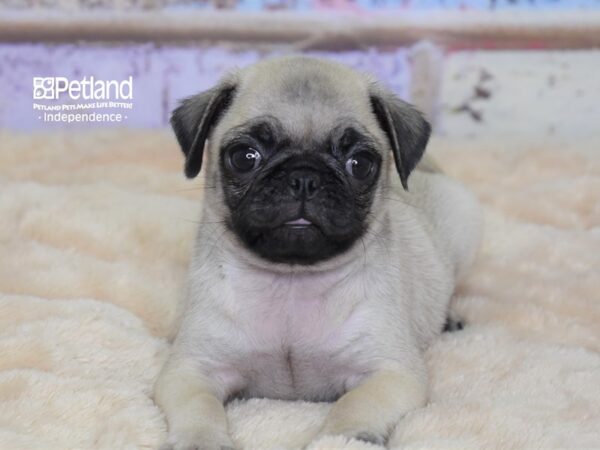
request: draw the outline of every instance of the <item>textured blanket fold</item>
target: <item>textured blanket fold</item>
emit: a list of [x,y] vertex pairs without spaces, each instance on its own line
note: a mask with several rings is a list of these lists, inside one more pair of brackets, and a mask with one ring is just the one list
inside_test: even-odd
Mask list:
[[[173,138],[167,131],[107,131],[27,135],[0,133],[0,449],[156,449],[167,433],[164,418],[152,400],[152,384],[168,353],[168,338],[174,331],[203,190],[210,187],[202,180],[186,181],[181,172],[182,160]],[[454,312],[469,323],[463,331],[442,335],[427,353],[431,381],[429,406],[408,414],[397,426],[388,444],[393,449],[600,449],[600,156],[597,142],[553,143],[468,141],[436,138],[429,149],[446,171],[472,187],[485,206],[485,240],[475,268],[461,284],[453,303]],[[292,448],[317,430],[330,405],[255,399],[230,403],[228,410],[234,440],[245,449]],[[313,443],[311,449],[376,449],[375,445],[329,436]]]

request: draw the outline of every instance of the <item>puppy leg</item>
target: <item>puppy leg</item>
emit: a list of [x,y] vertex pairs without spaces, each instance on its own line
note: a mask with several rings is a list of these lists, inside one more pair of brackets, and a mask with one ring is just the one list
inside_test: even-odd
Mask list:
[[323,428],[316,437],[328,435],[343,435],[383,445],[392,429],[402,416],[412,410],[422,406],[426,403],[426,381],[425,377],[401,368],[381,370],[373,374],[356,387],[345,394],[334,404],[326,419]]
[[155,387],[155,400],[166,415],[169,427],[169,434],[167,442],[162,446],[160,450],[234,450],[234,445],[229,436],[226,413],[223,404],[223,397],[212,388],[213,384],[192,367],[183,361],[171,358],[162,370]]
[[442,332],[451,332],[460,331],[464,329],[465,324],[463,320],[456,318],[455,318],[450,315],[448,315],[446,321],[442,330]]

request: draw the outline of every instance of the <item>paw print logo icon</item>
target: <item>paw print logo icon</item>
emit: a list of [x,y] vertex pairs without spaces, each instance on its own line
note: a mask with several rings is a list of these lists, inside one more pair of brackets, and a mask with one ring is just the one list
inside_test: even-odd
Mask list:
[[35,77],[33,79],[33,99],[55,99],[54,79],[55,78]]

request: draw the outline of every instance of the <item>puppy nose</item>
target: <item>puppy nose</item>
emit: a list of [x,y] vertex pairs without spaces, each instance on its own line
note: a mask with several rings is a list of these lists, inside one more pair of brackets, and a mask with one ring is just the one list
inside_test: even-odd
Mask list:
[[297,198],[311,199],[315,194],[321,184],[321,180],[320,176],[316,171],[309,169],[299,169],[293,171],[290,173],[288,182],[293,196]]

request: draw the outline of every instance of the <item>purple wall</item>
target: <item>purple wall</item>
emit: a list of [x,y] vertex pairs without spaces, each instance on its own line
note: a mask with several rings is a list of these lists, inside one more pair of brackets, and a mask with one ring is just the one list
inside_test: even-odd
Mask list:
[[303,11],[324,9],[365,11],[386,9],[415,10],[429,10],[433,9],[456,10],[488,10],[509,9],[526,10],[569,9],[595,9],[600,8],[600,0],[146,0],[142,2],[135,0],[122,0],[115,6],[114,0],[23,0],[7,3],[8,7],[27,9],[37,8],[66,9],[72,10],[77,8],[89,10],[110,9],[132,10],[147,9],[234,9],[246,11],[283,10]]
[[[254,51],[235,51],[209,47],[161,46],[150,44],[113,46],[87,45],[45,45],[6,44],[0,46],[0,128],[31,130],[64,127],[70,128],[92,126],[159,127],[164,126],[177,100],[212,86],[225,71],[250,64],[266,56],[273,55]],[[109,108],[94,109],[100,113],[120,113],[127,116],[122,123],[54,123],[44,122],[41,112],[33,109],[33,103],[44,105],[70,105],[91,103],[84,100],[33,100],[33,77],[65,77],[71,80],[79,80],[84,77],[120,81],[133,76],[133,109]],[[372,73],[402,96],[407,98],[409,85],[409,65],[406,48],[393,51],[357,51],[333,53],[309,53],[342,62],[356,68]],[[93,110],[65,111],[65,113],[89,113]]]

